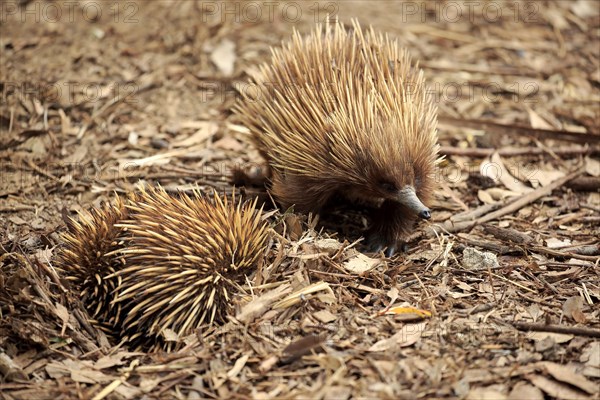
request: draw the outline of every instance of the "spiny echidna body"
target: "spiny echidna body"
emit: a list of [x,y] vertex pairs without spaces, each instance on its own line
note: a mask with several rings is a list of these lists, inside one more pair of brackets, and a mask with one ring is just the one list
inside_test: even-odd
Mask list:
[[127,211],[123,201],[118,197],[113,204],[106,203],[98,208],[93,208],[85,212],[79,212],[79,218],[68,220],[69,230],[62,235],[63,246],[58,250],[57,268],[72,284],[94,320],[102,327],[114,324],[119,317],[119,307],[112,307],[110,304],[113,298],[112,294],[116,288],[118,283],[117,279],[106,277],[121,268],[122,263],[119,259],[105,255],[118,248],[117,238],[120,234],[120,229],[114,225],[126,217]]
[[141,193],[136,200],[127,203],[128,219],[116,224],[122,231],[123,247],[114,253],[125,260],[125,267],[113,274],[121,280],[112,305],[123,305],[123,318],[120,322],[123,338],[132,344],[147,347],[159,346],[169,350],[176,347],[176,343],[167,341],[170,331],[180,337],[190,334],[201,325],[216,322],[223,322],[232,305],[232,294],[240,292],[239,287],[244,284],[246,275],[252,273],[265,249],[267,237],[267,224],[261,220],[261,213],[255,209],[256,201],[236,206],[231,202],[216,195],[212,199],[195,190],[191,196],[182,193],[177,197],[170,195],[162,189],[150,189]]
[[387,247],[387,254],[393,254],[400,240],[411,231],[417,216],[428,219],[431,211],[426,206],[432,199],[434,188],[434,172],[437,159],[437,111],[425,85],[422,71],[412,65],[407,50],[401,50],[397,42],[374,32],[372,28],[364,34],[355,20],[351,31],[346,31],[339,22],[324,30],[320,27],[305,39],[295,32],[292,41],[283,48],[274,50],[271,62],[263,65],[252,76],[250,89],[242,91],[242,101],[237,103],[234,110],[249,129],[258,148],[269,164],[272,184],[271,191],[283,206],[295,205],[295,210],[317,212],[337,194],[378,205],[373,217],[368,239],[371,250],[378,251]]

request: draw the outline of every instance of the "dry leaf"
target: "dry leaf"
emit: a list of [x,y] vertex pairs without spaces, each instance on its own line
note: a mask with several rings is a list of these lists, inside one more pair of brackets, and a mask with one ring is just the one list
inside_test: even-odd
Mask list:
[[162,329],[161,333],[165,340],[175,342],[179,340],[179,336],[174,330],[167,328],[163,329]]
[[315,241],[315,245],[319,251],[324,252],[329,256],[333,256],[336,253],[341,249],[342,245],[337,239],[328,238],[324,239],[319,239]]
[[588,320],[583,312],[583,298],[579,296],[573,296],[568,298],[562,306],[562,310],[565,316],[574,320],[579,323],[583,323]]
[[236,59],[236,55],[235,50],[236,46],[235,43],[227,39],[224,39],[215,47],[211,54],[210,59],[224,76],[231,76],[234,71],[234,66]]
[[555,398],[562,399],[590,399],[587,395],[567,385],[553,380],[540,375],[531,375],[526,377],[536,386],[544,392],[551,396]]
[[108,355],[104,356],[97,360],[93,367],[98,370],[104,369],[105,368],[109,368],[117,365],[121,365],[125,362],[122,359],[128,354],[125,352],[120,352],[113,355]]
[[[527,109],[530,119],[530,123],[533,128],[540,129],[554,130],[556,128],[550,124],[537,113],[531,109]],[[558,18],[562,18],[562,15],[554,13],[553,15]],[[565,20],[565,27],[569,27]]]
[[327,337],[325,334],[317,335],[311,334],[295,341],[286,346],[282,352],[282,362],[287,363],[291,362],[304,355],[309,354],[312,350],[317,348],[321,346],[325,341]]
[[[497,178],[506,188],[515,193],[524,194],[533,191],[534,189],[525,185],[507,169],[500,155],[496,151],[491,157],[490,164],[486,165],[482,164],[482,175],[484,171],[491,174],[497,173],[498,174]],[[491,167],[493,165],[493,170]]]
[[584,376],[576,372],[574,366],[565,366],[550,362],[537,363],[544,368],[554,379],[570,384],[588,393],[593,394],[599,391],[599,386],[585,378]]
[[400,331],[399,331],[389,338],[380,340],[371,346],[367,351],[376,352],[386,351],[392,348],[399,347],[408,347],[415,343],[420,339],[427,324],[426,322],[416,324],[404,324]]
[[556,180],[565,176],[564,172],[557,170],[551,171],[543,170],[539,170],[532,173],[529,177],[530,182],[537,182],[543,186],[547,186]]
[[246,354],[237,359],[234,365],[227,373],[227,377],[231,379],[232,378],[236,377],[241,371],[246,364],[249,358],[249,354]]
[[589,367],[600,368],[600,341],[596,341],[588,344],[584,350],[579,360],[584,363]]
[[69,319],[70,315],[68,309],[61,304],[57,302],[55,305],[55,308],[56,314],[60,319],[63,325],[61,331],[61,335],[64,335]]
[[595,159],[588,156],[588,157],[585,158],[585,172],[590,175],[594,177],[600,177],[600,160]]
[[496,203],[496,200],[494,200],[488,191],[484,190],[478,190],[478,192],[477,196],[480,201],[485,204],[491,204]]
[[336,320],[337,318],[335,315],[330,312],[326,310],[322,310],[312,314],[316,319],[323,323],[329,323]]
[[532,400],[544,400],[544,396],[541,390],[536,387],[525,382],[521,381],[522,382],[517,382],[511,391],[508,397],[508,400],[525,400],[523,399]]
[[423,318],[430,318],[432,314],[428,311],[419,309],[412,307],[393,307],[379,315],[403,315],[401,314]]
[[549,239],[545,239],[546,244],[548,248],[553,249],[557,249],[571,245],[571,243],[570,239],[561,240],[556,238],[547,238]]
[[587,0],[578,0],[576,1],[570,1],[569,5],[573,13],[578,17],[583,19],[591,17],[595,17],[599,15],[600,11],[598,6],[598,2]]
[[342,265],[347,271],[358,275],[368,271],[378,266],[382,263],[382,260],[378,259],[371,258],[361,253],[347,261]]
[[224,150],[228,150],[236,152],[239,152],[245,149],[244,145],[237,140],[233,137],[229,136],[225,136],[213,143],[214,148],[219,148]]
[[291,290],[290,284],[283,284],[270,291],[262,294],[258,297],[255,298],[247,304],[243,306],[239,313],[236,315],[236,319],[243,323],[248,323],[262,316],[270,307],[274,302],[287,295]]
[[186,136],[180,135],[183,137],[178,136],[176,140],[172,142],[173,147],[189,147],[200,144],[204,142],[215,134],[218,130],[218,126],[215,122],[209,121],[197,121],[198,123],[202,123],[192,135]]
[[553,342],[559,344],[568,342],[573,339],[574,335],[570,334],[566,334],[549,332],[529,332],[526,337],[536,341],[543,341],[549,338],[553,340]]
[[466,397],[467,400],[503,400],[507,399],[507,396],[501,392],[493,388],[474,388],[469,391]]

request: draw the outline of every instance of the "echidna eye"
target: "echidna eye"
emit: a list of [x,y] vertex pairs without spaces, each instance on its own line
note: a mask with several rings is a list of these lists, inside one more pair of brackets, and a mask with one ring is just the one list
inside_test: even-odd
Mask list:
[[380,186],[384,191],[389,192],[394,192],[397,190],[395,185],[393,183],[385,181],[381,182],[380,181]]

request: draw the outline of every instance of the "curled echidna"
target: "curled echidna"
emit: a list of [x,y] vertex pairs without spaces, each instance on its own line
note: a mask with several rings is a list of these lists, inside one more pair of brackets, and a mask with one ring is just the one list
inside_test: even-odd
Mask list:
[[74,285],[93,318],[97,319],[101,327],[135,347],[172,349],[178,346],[177,338],[190,334],[198,327],[215,322],[223,322],[232,305],[232,297],[246,281],[246,276],[254,272],[265,250],[268,228],[256,206],[256,201],[243,204],[221,198],[216,194],[210,198],[194,190],[192,195],[183,194],[171,195],[161,188],[148,188],[124,200],[118,197],[114,203],[81,214],[78,220],[71,221],[58,257],[58,267]]
[[255,209],[256,201],[241,205],[215,195],[209,198],[196,191],[190,196],[183,193],[176,197],[159,188],[145,190],[133,201],[127,203],[128,219],[116,224],[122,231],[123,247],[113,253],[124,260],[125,266],[114,274],[121,281],[111,306],[122,305],[124,311],[120,326],[122,337],[132,344],[145,346],[159,343],[163,348],[170,349],[176,346],[164,339],[174,332],[179,337],[190,334],[199,326],[217,321],[222,322],[232,306],[232,297],[245,282],[246,276],[252,273],[265,249],[267,237],[267,224],[261,220],[261,214]]
[[263,65],[252,75],[251,86],[242,90],[242,101],[237,103],[234,110],[251,132],[255,143],[271,168],[272,193],[285,207],[295,205],[296,210],[318,212],[336,195],[376,205],[368,237],[369,249],[377,251],[387,247],[387,254],[393,254],[400,240],[411,231],[417,216],[426,219],[431,218],[427,205],[432,198],[434,187],[434,172],[437,156],[436,109],[424,83],[422,71],[412,65],[408,53],[387,37],[375,33],[372,27],[365,35],[355,20],[351,31],[346,31],[340,23],[318,29],[306,38],[294,33],[292,41],[282,48],[274,50],[271,62]]
[[118,196],[113,204],[106,203],[98,208],[92,208],[88,211],[78,213],[79,219],[70,218],[67,223],[69,228],[61,237],[63,244],[59,249],[56,263],[58,269],[73,286],[76,292],[89,311],[90,316],[97,322],[101,322],[100,327],[114,324],[119,317],[119,307],[112,307],[110,304],[113,299],[113,293],[117,286],[118,280],[106,277],[121,268],[123,262],[115,257],[105,255],[112,252],[118,248],[117,238],[120,234],[120,229],[114,225],[126,217],[127,211],[123,200]]

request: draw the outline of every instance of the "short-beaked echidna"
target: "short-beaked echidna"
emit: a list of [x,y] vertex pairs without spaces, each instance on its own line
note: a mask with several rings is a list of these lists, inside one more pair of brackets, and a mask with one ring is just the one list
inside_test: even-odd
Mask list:
[[123,310],[120,328],[122,338],[134,345],[145,347],[160,347],[169,350],[177,347],[177,343],[167,341],[169,329],[179,337],[190,335],[197,327],[215,322],[223,322],[232,305],[232,297],[246,281],[246,276],[254,272],[264,252],[268,235],[268,224],[261,220],[261,212],[256,209],[256,201],[243,204],[223,199],[216,194],[209,197],[195,190],[191,196],[181,192],[178,196],[171,195],[161,188],[145,190],[134,200],[127,203],[128,219],[115,224],[122,230],[121,240],[124,246],[114,254],[125,261],[125,266],[114,274],[120,281],[112,306],[122,305]]
[[412,229],[417,216],[426,219],[430,218],[430,211],[426,205],[432,200],[435,180],[434,175],[437,158],[437,110],[424,82],[423,73],[396,41],[375,32],[372,28],[364,34],[358,22],[354,21],[352,29],[347,30],[339,23],[318,28],[305,38],[295,31],[291,41],[281,49],[273,49],[271,60],[251,74],[250,85],[241,89],[242,99],[234,107],[235,112],[249,129],[257,147],[270,166],[271,192],[284,207],[295,205],[295,209],[302,212],[318,212],[336,195],[377,205],[367,237],[369,248],[375,252],[387,247],[387,254],[393,254],[398,244]]
[[115,257],[105,255],[119,248],[117,238],[120,234],[120,229],[114,225],[126,217],[127,213],[124,200],[117,196],[113,203],[105,203],[98,207],[94,207],[87,211],[78,212],[78,218],[69,218],[67,222],[68,230],[61,235],[61,243],[56,260],[56,267],[66,279],[70,282],[91,316],[101,327],[114,324],[119,317],[119,308],[109,305],[113,299],[113,293],[117,286],[117,279],[106,277],[122,267],[122,261]]

